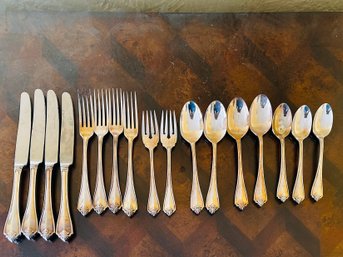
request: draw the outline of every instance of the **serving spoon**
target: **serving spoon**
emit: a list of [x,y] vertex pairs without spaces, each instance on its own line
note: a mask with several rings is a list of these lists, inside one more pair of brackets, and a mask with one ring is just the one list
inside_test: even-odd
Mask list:
[[323,103],[318,109],[314,117],[313,126],[313,132],[319,140],[320,145],[320,149],[318,165],[316,175],[312,186],[311,193],[312,198],[316,201],[320,200],[323,196],[323,184],[322,179],[323,161],[324,143],[324,139],[330,132],[332,128],[333,122],[333,112],[331,106],[327,103]]
[[303,140],[307,138],[311,131],[312,123],[312,115],[310,109],[307,105],[302,105],[296,112],[292,124],[292,134],[297,140],[299,144],[299,152],[298,167],[297,174],[293,190],[292,196],[293,200],[299,204],[305,199],[304,187],[303,178]]
[[180,119],[180,128],[181,136],[191,145],[192,159],[193,173],[191,194],[190,207],[194,213],[199,214],[204,207],[204,203],[200,187],[198,176],[197,164],[196,157],[196,152],[195,143],[199,140],[203,133],[203,129],[204,127],[202,114],[200,109],[197,104],[193,101],[188,101],[183,107],[181,112]]
[[227,110],[227,131],[230,136],[236,140],[238,159],[238,166],[236,187],[234,204],[242,211],[248,204],[247,190],[246,190],[243,173],[242,159],[241,140],[246,133],[249,129],[249,111],[247,106],[244,100],[239,97],[235,97],[230,103]]
[[267,194],[264,176],[263,157],[263,135],[267,133],[271,127],[272,119],[272,109],[271,104],[267,96],[263,94],[259,94],[253,101],[250,108],[250,128],[253,133],[258,137],[259,141],[259,162],[258,173],[255,188],[254,195],[254,199],[255,203],[261,207],[263,204],[267,202]]
[[216,100],[211,103],[208,107],[205,113],[204,120],[204,132],[205,136],[212,144],[212,149],[213,149],[211,174],[210,183],[206,199],[206,209],[213,215],[220,207],[219,197],[218,193],[217,182],[217,171],[216,167],[217,151],[217,143],[224,137],[226,133],[227,123],[227,117],[225,109],[222,103]]
[[292,115],[291,111],[289,107],[286,103],[281,103],[274,112],[272,126],[272,130],[276,137],[280,140],[281,152],[281,159],[280,172],[278,184],[277,189],[277,198],[284,202],[289,198],[289,191],[288,187],[286,170],[285,149],[285,139],[289,134],[291,130],[292,122]]

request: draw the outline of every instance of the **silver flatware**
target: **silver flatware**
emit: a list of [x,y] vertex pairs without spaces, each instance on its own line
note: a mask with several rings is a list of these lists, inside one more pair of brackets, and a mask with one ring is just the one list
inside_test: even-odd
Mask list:
[[166,149],[167,153],[167,170],[166,187],[163,205],[163,210],[166,215],[171,216],[176,210],[176,205],[174,197],[172,181],[171,164],[171,152],[177,141],[177,125],[176,120],[175,111],[168,111],[162,111],[161,119],[160,136],[162,145]]
[[155,110],[152,115],[151,111],[142,111],[142,140],[145,146],[149,150],[150,160],[150,185],[148,201],[147,206],[147,210],[152,216],[156,216],[160,211],[160,205],[157,191],[156,187],[154,169],[154,162],[153,153],[159,141],[159,134],[156,115]]
[[93,99],[90,93],[87,95],[82,95],[78,94],[78,102],[79,124],[79,133],[83,141],[82,167],[81,185],[78,200],[77,208],[80,213],[84,216],[88,214],[93,208],[93,205],[89,186],[87,157],[88,155],[88,145],[89,139],[93,136],[94,132],[94,122],[95,124],[94,118]]
[[322,179],[323,165],[324,143],[324,138],[330,134],[333,124],[333,112],[331,106],[327,103],[323,103],[318,109],[315,114],[313,124],[313,131],[316,136],[319,140],[320,146],[320,150],[318,163],[316,175],[312,186],[311,193],[312,198],[316,201],[320,200],[323,196],[323,183]]
[[249,111],[247,106],[244,100],[239,97],[235,97],[230,103],[227,110],[227,131],[231,137],[233,137],[236,141],[238,158],[238,162],[237,179],[235,193],[234,202],[237,207],[242,211],[248,204],[248,199],[247,192],[244,180],[243,172],[241,140],[249,129]]
[[28,93],[24,92],[21,95],[20,102],[19,121],[18,125],[16,145],[14,163],[14,176],[13,181],[11,202],[10,205],[3,232],[6,237],[9,241],[14,242],[17,240],[21,233],[21,229],[19,209],[19,205],[20,181],[22,169],[28,162],[29,148],[31,132],[31,102]]
[[291,111],[289,107],[286,103],[283,103],[278,106],[274,112],[272,126],[272,130],[275,135],[280,141],[281,153],[281,161],[279,179],[277,189],[277,198],[284,202],[289,198],[289,191],[288,187],[286,169],[285,146],[285,139],[289,134],[291,130],[292,122],[292,115]]
[[312,115],[310,109],[307,105],[302,105],[296,112],[293,119],[292,126],[292,134],[297,140],[299,144],[299,152],[298,167],[297,174],[295,182],[293,189],[292,197],[295,202],[300,203],[305,199],[304,185],[303,180],[303,140],[307,138],[311,132],[312,122]]
[[227,127],[227,118],[226,111],[224,107],[220,101],[213,101],[208,107],[205,113],[204,120],[204,133],[206,138],[211,142],[212,146],[212,163],[210,183],[206,199],[206,207],[208,211],[213,215],[220,207],[217,183],[217,170],[216,166],[217,156],[217,145],[224,136],[225,136]]
[[263,135],[267,133],[271,127],[272,121],[272,109],[271,104],[267,96],[260,94],[254,100],[251,105],[250,110],[250,128],[253,133],[258,137],[259,141],[259,163],[257,179],[255,184],[254,199],[255,203],[261,207],[263,204],[267,202],[267,193],[264,175],[263,158]]
[[134,139],[138,136],[138,121],[137,100],[136,93],[129,92],[131,93],[126,92],[125,98],[123,102],[123,112],[125,116],[123,120],[124,122],[124,134],[128,142],[128,169],[127,174],[126,187],[124,196],[123,200],[122,209],[127,216],[131,217],[138,209],[138,205],[134,186],[133,171],[133,157],[132,159],[133,143]]
[[93,203],[94,209],[97,214],[101,214],[108,206],[107,199],[104,182],[102,156],[103,140],[105,136],[108,132],[109,110],[108,96],[108,92],[109,91],[105,90],[105,97],[104,94],[104,90],[103,89],[94,91],[94,109],[95,127],[94,131],[97,136],[98,140],[98,150],[97,171],[95,189],[93,199]]
[[50,89],[47,93],[47,119],[45,139],[45,190],[44,194],[43,207],[39,223],[39,234],[47,241],[55,232],[55,224],[52,205],[51,188],[51,181],[52,171],[54,166],[58,161],[59,134],[59,115],[57,98],[55,92]]
[[114,214],[119,211],[122,205],[122,198],[119,181],[118,166],[118,141],[119,137],[122,133],[124,128],[123,125],[123,95],[121,89],[117,90],[112,89],[109,93],[109,131],[113,138],[113,155],[112,174],[110,191],[108,196],[108,200],[109,208]]
[[61,194],[60,207],[58,215],[56,229],[56,233],[62,241],[66,241],[72,236],[73,232],[73,226],[70,214],[69,206],[68,193],[68,174],[69,166],[73,164],[74,152],[74,122],[73,105],[71,97],[69,93],[64,92],[62,95],[62,116],[61,127],[60,146],[60,150],[59,152],[60,156],[61,182]]
[[197,104],[193,101],[189,101],[183,106],[180,117],[180,131],[183,138],[191,145],[193,173],[191,194],[190,207],[194,213],[199,214],[204,207],[204,203],[200,186],[198,175],[196,156],[196,151],[195,144],[200,138],[202,136],[204,127],[202,114]]
[[43,162],[43,155],[45,135],[46,117],[46,111],[44,94],[41,89],[36,89],[34,93],[34,109],[32,131],[31,137],[30,154],[30,176],[29,189],[26,208],[23,218],[22,225],[22,231],[27,239],[31,239],[35,236],[38,231],[38,221],[36,207],[36,177],[38,165]]

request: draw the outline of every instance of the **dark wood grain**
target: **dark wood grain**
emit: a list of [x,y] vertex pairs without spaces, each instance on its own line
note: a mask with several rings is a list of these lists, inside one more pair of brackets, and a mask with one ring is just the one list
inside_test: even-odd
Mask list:
[[[315,204],[308,195],[317,168],[318,140],[312,135],[304,142],[304,176],[306,199],[299,207],[289,200],[282,205],[275,197],[279,167],[279,144],[271,132],[265,137],[265,170],[269,201],[260,209],[251,201],[257,170],[257,141],[250,131],[243,141],[243,156],[245,177],[250,204],[243,212],[234,207],[233,200],[237,165],[234,141],[227,136],[218,146],[218,180],[221,208],[213,217],[204,210],[198,217],[189,210],[189,199],[191,184],[191,162],[189,146],[180,138],[173,153],[173,180],[177,211],[170,219],[161,213],[155,218],[150,217],[146,211],[149,177],[149,156],[139,137],[134,144],[134,159],[135,181],[140,211],[131,219],[120,212],[117,216],[107,210],[102,216],[92,213],[85,218],[77,212],[76,206],[80,183],[82,142],[77,133],[75,148],[75,163],[70,172],[70,202],[76,235],[68,245],[55,238],[51,244],[38,237],[35,242],[24,240],[18,245],[10,244],[4,236],[0,237],[0,256],[178,256],[322,256],[343,257],[343,160],[341,156],[343,116],[343,14],[162,14],[45,13],[8,12],[1,16],[0,31],[0,189],[0,226],[4,226],[11,195],[13,162],[20,93],[25,90],[32,96],[35,88],[52,89],[60,96],[63,91],[70,92],[75,100],[77,89],[118,87],[138,92],[139,110],[154,109],[160,114],[161,109],[175,109],[178,114],[184,102],[194,98],[203,111],[212,100],[219,99],[226,107],[234,96],[242,96],[249,105],[258,93],[268,94],[274,108],[281,102],[287,102],[294,113],[301,104],[308,104],[313,113],[324,102],[330,102],[334,111],[334,127],[326,142],[324,165],[324,198]],[[197,144],[200,184],[205,197],[208,188],[211,162],[211,148],[204,138]],[[166,152],[159,145],[154,156],[159,201],[163,201],[166,173]],[[286,141],[288,184],[293,187],[297,165],[297,143],[290,137]],[[127,141],[121,137],[119,148],[120,185],[123,191],[126,179]],[[111,171],[112,140],[109,135],[105,141],[104,154],[105,184],[109,190]],[[90,186],[94,190],[96,167],[96,139],[90,141],[89,160]],[[55,169],[53,180],[54,208],[56,215],[59,207],[60,183],[59,170]],[[28,183],[28,169],[22,175],[21,216],[25,208]],[[38,175],[38,213],[41,212],[43,193],[44,173],[42,168]]]

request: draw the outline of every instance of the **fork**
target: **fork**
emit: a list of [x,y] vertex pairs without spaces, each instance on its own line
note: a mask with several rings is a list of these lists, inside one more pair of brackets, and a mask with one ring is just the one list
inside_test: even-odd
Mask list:
[[[173,111],[173,116],[171,111],[166,111],[164,116],[164,112],[162,110],[161,121],[161,125],[160,134],[161,142],[163,146],[167,151],[167,171],[166,188],[163,206],[164,213],[170,216],[176,211],[176,206],[173,191],[172,181],[171,168],[171,152],[177,141],[177,129],[175,111]],[[165,116],[165,122],[163,121]],[[169,120],[168,118],[169,115]]]
[[87,158],[88,145],[89,139],[93,136],[94,132],[94,120],[93,103],[92,98],[90,94],[85,96],[78,94],[78,101],[79,123],[79,132],[81,137],[83,141],[83,149],[82,170],[82,174],[80,191],[78,201],[77,208],[83,216],[87,215],[93,208],[90,190],[89,185],[88,175]]
[[104,183],[103,173],[102,154],[103,141],[104,137],[108,132],[109,111],[108,96],[108,90],[105,90],[105,99],[104,98],[104,90],[101,88],[101,94],[99,88],[96,95],[96,91],[94,89],[94,115],[95,127],[94,131],[98,138],[98,152],[97,169],[97,173],[95,189],[93,199],[93,203],[94,209],[96,213],[101,214],[108,206],[105,188]]
[[109,194],[108,199],[109,208],[114,214],[120,210],[122,203],[122,199],[119,181],[118,168],[118,137],[122,134],[123,130],[123,106],[122,104],[123,100],[122,89],[118,89],[114,90],[113,87],[110,92],[109,101],[109,130],[112,135],[113,139],[113,161],[112,172],[111,185]]
[[133,173],[132,152],[134,139],[138,136],[138,122],[137,105],[137,101],[136,92],[134,92],[134,98],[132,92],[130,92],[130,101],[128,92],[126,92],[126,98],[123,102],[123,112],[125,116],[123,120],[124,124],[124,134],[128,142],[128,167],[126,185],[122,208],[125,214],[130,217],[137,211],[138,205],[134,186]]
[[[145,116],[143,110],[142,117],[142,139],[145,146],[149,150],[150,158],[150,186],[148,202],[147,206],[147,210],[152,216],[156,216],[160,211],[160,205],[157,191],[156,186],[154,172],[154,164],[153,153],[159,141],[159,134],[157,120],[155,110],[153,116],[151,111],[145,111]],[[148,124],[150,119],[150,125]]]

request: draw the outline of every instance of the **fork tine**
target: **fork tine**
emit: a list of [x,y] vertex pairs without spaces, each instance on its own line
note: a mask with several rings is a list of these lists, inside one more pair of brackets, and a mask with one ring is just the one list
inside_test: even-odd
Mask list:
[[85,108],[85,104],[84,97],[82,94],[81,98],[81,102],[82,114],[83,126],[87,126],[86,119]]
[[109,96],[109,100],[111,103],[111,107],[110,105],[111,113],[110,112],[111,119],[111,123],[112,125],[116,125],[117,124],[116,122],[117,118],[115,108],[116,108],[115,93],[115,89],[113,88],[111,88],[109,92],[110,98]]
[[96,95],[96,91],[94,88],[93,94],[93,98],[94,110],[93,115],[94,113],[94,119],[95,117],[94,122],[95,126],[99,125],[98,124],[98,122],[97,118],[98,120],[97,107]]
[[157,120],[156,113],[154,109],[154,118],[155,126],[156,134],[158,135],[159,134],[159,130]]
[[113,104],[111,100],[111,89],[108,89],[107,91],[107,95],[108,109],[107,124],[108,126],[113,124],[112,115],[112,106]]
[[131,120],[132,124],[130,125],[133,125],[129,128],[135,128],[134,118],[133,107],[133,95],[131,90],[130,95],[130,101],[131,107],[130,105],[131,109],[130,111],[131,115]]
[[104,126],[105,124],[105,117],[106,119],[105,112],[105,106],[104,95],[104,91],[105,90],[101,89],[101,96],[102,112],[102,118],[101,125]]
[[119,95],[118,89],[116,89],[116,125],[120,125],[119,116],[120,118],[119,110],[120,112],[119,107],[119,98],[118,93]]
[[119,90],[120,94],[120,98],[119,96],[120,102],[120,111],[118,119],[119,121],[120,119],[119,124],[122,125],[123,123],[123,112],[124,114],[123,105],[123,93],[122,89]]
[[92,127],[96,126],[94,124],[95,121],[94,120],[94,115],[93,104],[91,92],[89,89],[89,98],[90,102],[91,118],[91,127]]
[[172,128],[173,130],[172,123],[172,114],[170,109],[169,112],[169,137],[171,137],[172,133]]
[[141,128],[142,132],[142,135],[146,135],[145,126],[144,117],[145,119],[144,112],[143,110],[142,115],[142,130]]
[[79,121],[79,126],[82,127],[82,122],[81,111],[80,96],[78,91],[77,95],[78,101],[78,107]]
[[107,89],[106,92],[106,126],[110,126],[109,125],[111,121],[110,112],[110,100],[109,102],[110,98],[109,99],[110,95],[110,89]]
[[122,105],[122,120],[124,128],[127,128],[126,115],[126,105],[125,96],[125,92],[122,92],[122,100],[123,98]]
[[147,110],[146,112],[146,129],[148,137],[150,137],[151,133],[149,122],[149,114]]
[[174,125],[174,135],[177,136],[177,127],[176,118],[175,111],[173,111]]
[[85,95],[86,109],[87,126],[88,128],[90,125],[90,119],[89,106],[88,95]]
[[160,132],[160,137],[161,135],[161,138],[164,133],[164,112],[162,109],[161,115],[161,119]]
[[137,97],[136,92],[134,92],[135,104],[135,128],[138,129],[138,115],[137,112],[138,114],[137,108],[138,110],[137,105]]
[[127,104],[126,102],[127,106],[126,114],[127,122],[127,128],[131,128],[130,112],[129,96],[129,94],[130,93],[126,92],[126,96]]
[[151,109],[149,112],[150,114],[150,120],[151,130],[151,134],[152,136],[155,135],[155,130],[153,120],[152,113]]
[[100,126],[101,124],[101,112],[100,97],[100,92],[98,88],[97,93],[98,98],[97,101],[98,104],[97,109],[97,126]]

